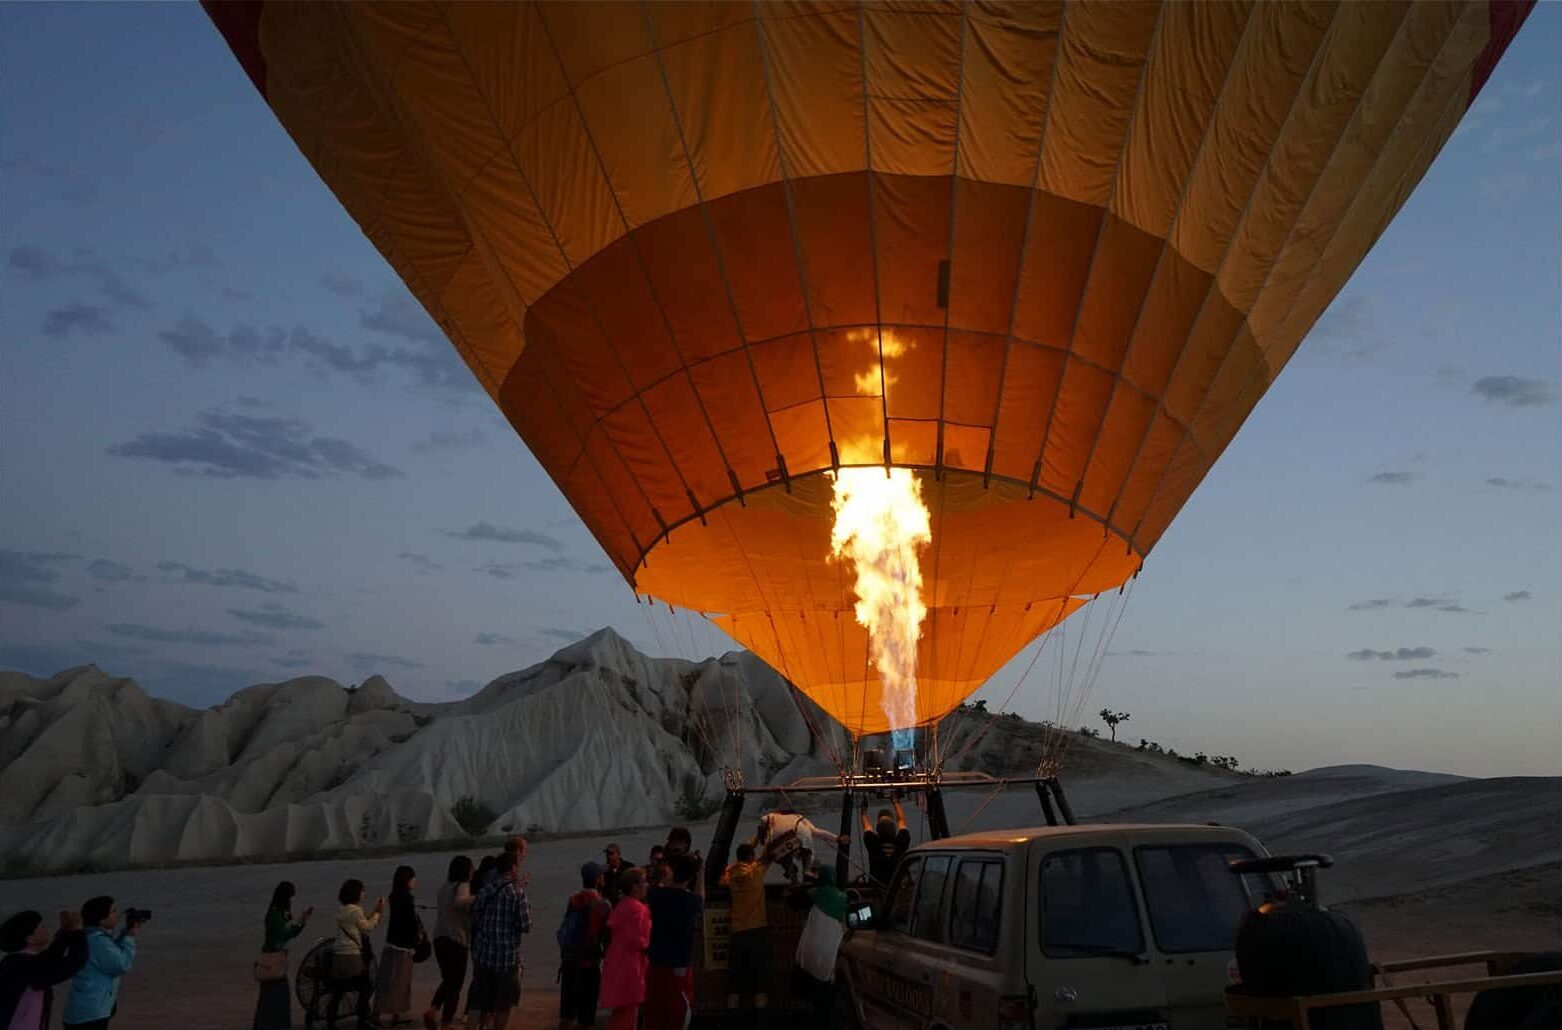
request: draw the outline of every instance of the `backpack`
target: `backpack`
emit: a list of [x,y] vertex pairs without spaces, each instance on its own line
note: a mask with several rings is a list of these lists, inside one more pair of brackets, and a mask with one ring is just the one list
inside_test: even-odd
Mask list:
[[[580,962],[594,960],[601,956],[603,941],[599,940],[593,948],[588,941],[589,919],[594,907],[603,903],[600,899],[590,906],[577,905],[573,897],[555,934],[562,960]],[[605,927],[600,936],[606,937]]]
[[567,909],[556,932],[556,938],[562,959],[566,961],[580,961],[584,956],[587,919],[585,910],[571,904]]

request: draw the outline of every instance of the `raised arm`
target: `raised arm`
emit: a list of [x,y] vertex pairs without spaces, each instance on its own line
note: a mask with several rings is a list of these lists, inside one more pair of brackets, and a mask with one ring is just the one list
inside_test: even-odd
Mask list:
[[897,823],[897,829],[902,830],[907,829],[907,822],[905,813],[898,797],[893,800],[893,807],[896,815]]

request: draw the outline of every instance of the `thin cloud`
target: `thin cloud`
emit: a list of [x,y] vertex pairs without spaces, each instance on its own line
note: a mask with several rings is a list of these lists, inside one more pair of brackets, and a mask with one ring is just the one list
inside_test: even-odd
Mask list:
[[108,448],[111,456],[149,460],[173,466],[180,473],[223,479],[248,478],[271,480],[286,478],[318,479],[348,476],[372,481],[399,478],[403,473],[343,439],[313,435],[307,424],[295,419],[253,416],[210,410],[200,413],[193,428],[175,431],[142,433],[131,441]]
[[1393,674],[1396,680],[1428,679],[1441,680],[1460,678],[1460,674],[1433,668],[1418,668],[1409,670],[1398,671]]
[[8,173],[30,175],[53,186],[62,199],[79,206],[88,206],[96,202],[98,196],[96,187],[92,179],[83,173],[63,166],[29,157],[0,161],[0,169]]
[[295,647],[291,647],[284,658],[272,658],[272,664],[280,669],[304,669],[314,663],[314,658],[305,650],[299,650]]
[[1530,600],[1532,596],[1531,592],[1527,590],[1521,590],[1508,593],[1504,595],[1503,600],[1510,603],[1516,603]]
[[1557,400],[1556,385],[1548,381],[1507,375],[1479,378],[1472,384],[1472,392],[1485,400],[1511,407],[1532,407],[1549,405]]
[[1170,652],[1142,649],[1133,649],[1124,651],[1109,651],[1108,656],[1115,656],[1148,657],[1155,656],[1163,656],[1171,654]]
[[474,639],[474,644],[482,646],[519,646],[520,641],[513,637],[503,634],[487,632],[479,632]]
[[138,575],[128,566],[122,563],[106,559],[96,559],[87,565],[85,571],[92,578],[106,582],[124,582],[129,581],[136,582],[143,581],[146,577]]
[[1494,653],[1493,649],[1484,647],[1471,647],[1467,646],[1462,649],[1465,653],[1473,655],[1486,655]]
[[1416,477],[1415,473],[1406,471],[1384,471],[1370,477],[1369,482],[1376,484],[1391,485],[1405,485],[1413,482]]
[[482,541],[536,546],[555,552],[562,552],[564,543],[556,537],[534,530],[497,526],[486,521],[480,521],[463,530],[455,531],[445,531],[444,535],[456,539],[471,541]]
[[275,630],[315,630],[324,628],[325,624],[317,619],[296,613],[274,602],[266,602],[253,609],[228,608],[227,613],[236,619]]
[[[408,375],[414,386],[450,397],[477,397],[477,384],[453,348],[408,296],[409,309],[399,302],[381,303],[364,314],[364,324],[395,342],[376,341],[359,345],[341,344],[302,324],[287,330],[276,325],[257,326],[242,322],[225,332],[192,316],[184,316],[175,326],[160,333],[160,339],[192,368],[205,368],[219,361],[240,366],[257,365],[275,366],[285,361],[298,361],[316,371],[343,374],[361,383],[377,382],[385,369],[399,369]],[[411,317],[414,311],[423,325]]]
[[1376,331],[1372,302],[1366,295],[1353,294],[1337,298],[1315,324],[1308,336],[1310,345],[1316,344],[1321,352],[1355,363],[1367,361],[1386,345],[1382,334]]
[[410,446],[413,451],[423,453],[464,448],[480,444],[484,438],[480,430],[470,430],[455,432],[434,432]]
[[416,572],[424,575],[443,570],[443,566],[424,555],[411,552],[400,552],[398,558],[411,564]]
[[1356,602],[1347,607],[1352,611],[1361,611],[1382,610],[1394,607],[1417,610],[1435,610],[1453,613],[1475,613],[1459,604],[1456,599],[1445,595],[1417,596],[1402,602],[1396,599],[1384,598],[1375,598]]
[[211,570],[200,569],[176,561],[160,561],[157,566],[158,571],[175,575],[183,582],[227,588],[244,589],[268,593],[298,593],[298,588],[293,583],[269,578],[241,569],[230,568]]
[[538,631],[542,636],[567,642],[573,642],[584,638],[587,634],[574,629],[555,627],[546,627]]
[[384,667],[389,667],[408,670],[414,670],[424,668],[422,664],[404,657],[367,652],[355,652],[345,656],[350,665],[356,670],[362,672],[374,672]]
[[406,340],[411,342],[449,346],[443,333],[417,301],[405,290],[394,289],[381,292],[370,306],[360,312],[360,323],[363,328]]
[[80,597],[63,593],[52,586],[60,577],[58,566],[66,562],[80,560],[78,555],[43,552],[26,552],[0,548],[0,601],[55,611],[66,611],[79,603]]
[[1512,478],[1501,476],[1494,476],[1485,478],[1484,483],[1493,488],[1510,491],[1524,491],[1545,492],[1551,489],[1550,483],[1519,478]]
[[366,287],[361,281],[351,277],[328,272],[321,275],[318,281],[320,285],[328,291],[340,297],[349,298],[361,298],[367,294]]
[[472,696],[481,690],[482,684],[475,680],[469,679],[446,680],[443,689],[443,696],[447,699],[460,699]]
[[564,573],[594,575],[610,573],[615,570],[611,565],[599,562],[589,562],[566,556],[553,556],[521,562],[521,566],[529,571],[549,573]]
[[[88,284],[95,288],[99,298],[112,307],[146,311],[153,307],[151,300],[130,284],[112,264],[89,249],[78,250],[74,260],[61,260],[45,249],[31,245],[23,245],[12,249],[9,255],[9,266],[36,281],[64,280]],[[108,313],[100,306],[77,304],[51,312],[45,323],[45,333],[50,335],[50,319],[62,312],[88,310],[96,313],[94,317],[106,322]],[[69,322],[73,316],[65,315],[64,320]],[[86,316],[75,315],[78,320]]]
[[503,563],[491,561],[471,570],[475,572],[485,574],[493,578],[507,580],[517,578],[519,571],[519,566],[513,563]]
[[1425,646],[1401,647],[1392,650],[1381,650],[1365,649],[1349,652],[1346,657],[1356,660],[1377,660],[1390,661],[1423,660],[1434,657],[1436,653],[1433,648]]
[[253,633],[231,634],[194,629],[172,630],[131,623],[115,623],[105,627],[108,632],[115,636],[155,643],[184,644],[207,646],[269,646],[276,642],[270,635]]
[[41,332],[48,338],[57,340],[67,338],[73,334],[90,335],[101,335],[113,331],[116,327],[109,317],[107,309],[99,305],[74,303],[52,309],[46,313]]

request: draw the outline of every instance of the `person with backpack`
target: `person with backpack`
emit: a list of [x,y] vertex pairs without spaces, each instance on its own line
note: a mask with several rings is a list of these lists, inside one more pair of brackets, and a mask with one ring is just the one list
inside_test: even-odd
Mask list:
[[607,872],[605,867],[594,862],[586,862],[581,869],[582,889],[570,897],[556,935],[560,951],[560,1030],[568,1030],[572,1027],[588,1028],[594,1025],[600,992],[606,925],[613,908],[603,893]]
[[692,957],[693,937],[700,924],[704,899],[703,864],[698,853],[676,855],[671,858],[671,885],[651,888],[647,900],[652,924],[648,963],[643,1030],[685,1030],[692,998]]

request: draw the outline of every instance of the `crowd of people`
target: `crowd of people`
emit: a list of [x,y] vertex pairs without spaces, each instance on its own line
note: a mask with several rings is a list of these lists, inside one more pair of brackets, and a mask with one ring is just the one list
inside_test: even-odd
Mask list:
[[[389,895],[365,907],[366,886],[358,878],[345,880],[338,892],[332,940],[318,971],[326,991],[325,1025],[334,1029],[345,1016],[361,1029],[412,1023],[414,966],[433,958],[440,982],[419,1014],[426,1030],[456,1026],[465,989],[465,1025],[473,1030],[505,1030],[521,997],[523,937],[533,929],[524,837],[511,836],[498,855],[452,858],[437,894],[432,932],[426,927],[415,900],[418,878],[410,865],[395,869]],[[684,1030],[694,996],[693,940],[702,923],[705,898],[704,862],[687,828],[675,826],[639,867],[614,843],[580,867],[580,888],[569,896],[557,933],[560,1029],[587,1030],[607,1009],[609,1030]],[[790,808],[764,814],[752,839],[739,844],[718,882],[731,893],[726,1005],[765,1008],[769,1000],[771,955],[766,877],[773,865],[785,871],[787,901],[806,914],[789,986],[809,999],[824,1027],[831,1025],[835,957],[845,933],[846,894],[836,882],[834,863],[815,861],[816,844],[845,845],[847,839],[824,831]],[[128,909],[124,918],[110,896],[90,898],[78,912],[61,912],[55,933],[38,911],[20,911],[0,926],[0,1030],[49,1030],[56,985],[72,983],[60,1018],[66,1030],[107,1030],[116,1010],[119,984],[135,962],[137,929],[151,914]],[[252,1030],[290,1030],[293,1021],[288,946],[306,928],[314,909],[294,910],[295,885],[285,880],[275,886],[263,920],[263,942],[253,969],[259,985]],[[910,843],[899,801],[870,825],[864,811],[862,829],[869,874],[883,884]],[[371,935],[385,922],[383,945],[377,954]],[[351,1012],[340,1011],[349,994],[356,998]]]

